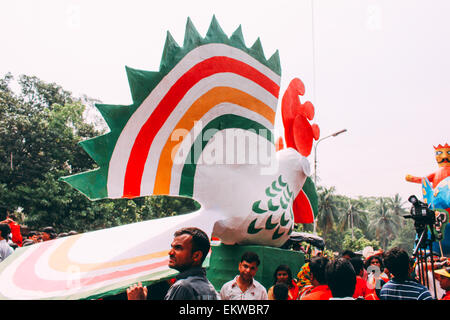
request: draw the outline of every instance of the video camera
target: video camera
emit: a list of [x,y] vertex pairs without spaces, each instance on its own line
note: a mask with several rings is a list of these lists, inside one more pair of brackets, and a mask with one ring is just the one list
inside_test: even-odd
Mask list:
[[407,216],[404,216],[404,218],[412,218],[415,222],[416,225],[421,226],[427,225],[432,226],[436,223],[436,216],[434,211],[428,208],[427,204],[424,203],[417,199],[417,196],[411,195],[408,200],[412,205],[410,212],[411,214]]

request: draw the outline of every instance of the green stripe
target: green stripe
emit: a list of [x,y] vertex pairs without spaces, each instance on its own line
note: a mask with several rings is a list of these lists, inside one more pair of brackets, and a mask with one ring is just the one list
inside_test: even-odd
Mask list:
[[[232,129],[255,130],[260,135],[268,140],[272,143],[274,143],[272,132],[268,128],[257,122],[244,117],[232,114],[227,114],[218,117],[209,122],[203,129],[200,135],[196,139],[190,150],[186,160],[190,160],[183,166],[181,177],[179,194],[183,196],[193,197],[194,180],[198,159],[209,141],[214,135],[207,137],[207,140],[201,141],[206,137],[205,132],[208,130],[215,129],[219,131],[227,129]],[[202,152],[194,153],[195,146],[200,147]],[[262,129],[269,135],[268,137],[263,134]]]

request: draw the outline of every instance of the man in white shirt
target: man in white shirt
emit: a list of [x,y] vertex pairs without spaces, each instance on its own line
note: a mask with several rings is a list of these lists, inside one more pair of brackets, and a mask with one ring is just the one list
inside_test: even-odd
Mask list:
[[268,300],[267,290],[257,281],[254,278],[259,266],[260,262],[258,255],[253,252],[247,252],[242,255],[239,265],[239,274],[234,279],[229,281],[223,285],[220,292],[220,296],[222,300]]
[[13,249],[8,243],[8,237],[11,231],[9,225],[4,223],[0,223],[0,262],[1,262],[6,259],[9,255],[13,253]]

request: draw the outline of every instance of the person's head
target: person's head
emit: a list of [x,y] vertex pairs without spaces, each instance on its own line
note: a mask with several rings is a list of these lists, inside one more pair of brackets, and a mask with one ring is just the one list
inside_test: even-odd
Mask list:
[[4,240],[2,239],[8,240],[8,237],[11,232],[11,230],[8,224],[4,223],[0,223],[0,235],[1,239],[0,240]]
[[329,261],[325,270],[325,274],[327,283],[332,293],[332,296],[337,298],[352,297],[355,290],[356,282],[356,274],[354,269],[352,265],[348,259],[342,257]]
[[207,255],[210,249],[210,242],[208,237],[205,232],[197,228],[191,227],[187,228],[182,228],[174,233],[174,238],[171,245],[171,249],[169,252],[169,267],[181,272],[189,269],[192,267],[201,266]]
[[55,233],[54,228],[49,226],[50,227],[45,227],[42,231],[42,240],[45,241],[51,240],[55,238]]
[[350,261],[354,269],[357,276],[361,276],[363,272],[364,267],[364,263],[361,257],[356,256],[352,258],[351,257]]
[[402,281],[409,279],[410,262],[410,258],[405,250],[398,247],[395,247],[386,252],[384,259],[384,264],[390,273],[394,276],[395,280]]
[[258,256],[256,253],[248,251],[244,253],[241,257],[241,258],[238,269],[239,269],[239,274],[241,279],[246,282],[251,282],[256,274],[260,261]]
[[39,240],[39,238],[40,234],[38,232],[34,231],[30,231],[27,236],[27,239],[29,239],[33,241],[34,242],[38,242]]
[[289,289],[286,283],[278,283],[274,285],[273,291],[273,295],[276,301],[277,300],[286,300],[288,299]]
[[379,271],[382,272],[384,268],[383,264],[382,259],[380,256],[376,255],[377,256],[372,256],[366,259],[365,266],[366,270],[367,269],[371,266],[373,267],[371,268],[377,267],[381,270]]
[[341,255],[342,257],[347,259],[349,260],[355,256],[355,253],[353,251],[349,250],[344,250]]
[[291,285],[292,281],[292,274],[291,270],[288,265],[279,265],[276,269],[274,273],[274,284],[279,283],[285,283],[289,286]]
[[313,257],[310,262],[309,265],[310,271],[311,283],[315,286],[326,284],[325,269],[329,260],[325,257]]
[[449,291],[450,289],[450,267],[449,267],[433,271],[436,274],[436,278],[439,282],[440,285],[443,290]]

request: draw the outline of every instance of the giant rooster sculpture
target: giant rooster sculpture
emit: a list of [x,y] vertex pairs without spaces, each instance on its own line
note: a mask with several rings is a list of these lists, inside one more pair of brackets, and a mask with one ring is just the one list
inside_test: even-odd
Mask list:
[[278,50],[269,60],[265,58],[259,38],[250,48],[246,48],[240,27],[228,38],[214,16],[206,35],[203,39],[188,17],[183,47],[179,46],[168,32],[159,72],[150,72],[126,68],[132,95],[133,103],[127,106],[101,104],[96,106],[111,129],[107,134],[81,142],[82,146],[98,165],[98,169],[62,178],[92,200],[107,198],[131,198],[154,195],[165,195],[191,197],[201,204],[201,208],[193,213],[135,223],[54,240],[19,249],[0,265],[0,294],[3,299],[69,299],[92,298],[121,291],[132,283],[139,281],[149,283],[175,275],[176,271],[168,268],[168,252],[174,231],[182,227],[196,226],[227,244],[251,244],[280,247],[288,240],[295,223],[312,223],[317,205],[317,196],[314,184],[309,177],[309,164],[306,158],[310,153],[313,141],[319,139],[319,127],[309,122],[314,116],[314,106],[309,102],[301,103],[299,97],[305,93],[304,84],[298,79],[292,80],[282,98],[282,117],[285,133],[285,149],[275,150],[274,124],[280,88],[281,71]]

